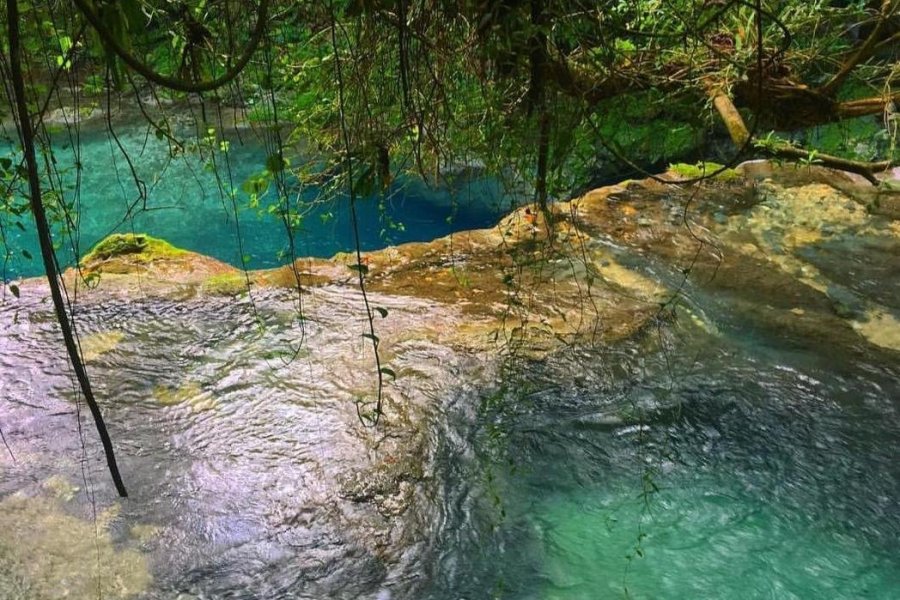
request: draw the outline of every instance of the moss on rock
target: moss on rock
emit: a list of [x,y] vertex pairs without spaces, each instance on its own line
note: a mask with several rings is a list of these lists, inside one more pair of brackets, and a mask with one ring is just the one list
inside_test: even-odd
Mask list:
[[677,163],[669,165],[669,170],[673,173],[684,179],[696,179],[716,173],[712,179],[720,181],[734,181],[741,178],[741,174],[736,170],[731,168],[725,168],[724,165],[712,162],[699,162],[695,164]]
[[224,273],[209,277],[202,283],[202,289],[206,294],[218,296],[236,296],[248,291],[248,285],[246,277],[241,273]]
[[130,259],[139,262],[148,262],[156,260],[184,256],[188,251],[177,248],[164,240],[144,234],[125,233],[127,234],[113,234],[100,241],[93,248],[82,260],[82,265],[87,265],[108,260],[114,258],[126,256]]

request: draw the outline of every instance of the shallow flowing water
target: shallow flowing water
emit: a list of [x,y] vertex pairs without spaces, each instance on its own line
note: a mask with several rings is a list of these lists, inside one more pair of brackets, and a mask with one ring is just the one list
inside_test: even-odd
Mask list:
[[[291,294],[256,297],[257,306],[225,302],[111,302],[84,308],[81,318],[84,347],[98,397],[102,401],[130,492],[128,500],[117,501],[108,481],[91,425],[86,417],[81,440],[72,389],[48,307],[24,294],[21,302],[7,303],[2,308],[2,428],[12,454],[3,455],[2,491],[4,508],[0,565],[8,567],[0,583],[26,574],[31,586],[19,592],[19,598],[55,598],[65,591],[77,598],[91,597],[97,588],[90,571],[99,567],[106,598],[142,592],[145,598],[257,598],[354,596],[419,585],[405,563],[417,560],[429,531],[406,531],[406,523],[427,522],[431,515],[408,510],[396,525],[375,511],[341,498],[341,481],[390,446],[372,447],[375,436],[358,425],[354,398],[374,393],[370,348],[359,335],[364,323],[357,299],[326,290],[306,299],[306,320],[298,323]],[[411,340],[394,345],[392,367],[402,375],[392,393],[410,396],[413,408],[438,413],[442,405],[426,405],[426,397],[440,398],[447,390],[449,380],[431,376],[469,359],[428,343]],[[386,339],[393,323],[411,324],[429,317],[422,304],[372,297],[392,313],[381,330]],[[1,597],[15,596],[13,584],[0,585]],[[97,530],[90,523],[99,510]],[[428,450],[415,457],[424,463]]]
[[[2,428],[16,460],[3,456],[0,579],[4,597],[53,598],[65,589],[78,598],[95,594],[98,563],[105,597],[170,598],[619,598],[895,598],[900,588],[898,418],[900,367],[878,355],[826,356],[707,315],[724,326],[719,336],[686,325],[663,335],[667,351],[659,351],[655,334],[611,349],[570,351],[542,363],[516,363],[503,371],[505,384],[475,359],[408,334],[390,347],[398,388],[420,426],[422,473],[407,509],[388,516],[343,495],[340,481],[381,452],[356,419],[353,398],[372,392],[368,348],[358,340],[363,324],[357,298],[326,289],[309,296],[301,332],[291,294],[259,294],[255,308],[246,302],[114,301],[82,307],[81,319],[91,371],[107,416],[132,496],[116,501],[87,420],[82,451],[70,381],[49,309],[32,295],[2,308]],[[385,338],[426,325],[435,309],[422,303],[374,298],[391,311],[383,326]],[[302,334],[304,342],[297,357],[285,365]]]
[[508,598],[896,598],[900,589],[900,507],[900,464],[897,457],[899,365],[846,364],[766,345],[744,346],[728,340],[706,340],[705,345],[673,344],[670,353],[672,375],[659,355],[646,360],[629,351],[567,356],[525,378],[526,396],[513,396],[520,407],[513,418],[500,417],[505,434],[502,451],[486,453],[495,459],[493,489],[504,512],[491,534],[482,534],[465,519],[440,558],[442,575],[433,597],[481,597],[488,588]]

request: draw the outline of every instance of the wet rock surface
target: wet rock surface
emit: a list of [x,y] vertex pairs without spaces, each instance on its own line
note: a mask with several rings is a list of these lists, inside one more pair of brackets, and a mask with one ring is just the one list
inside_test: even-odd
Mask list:
[[[742,166],[743,178],[681,186],[677,174],[603,188],[553,206],[546,215],[533,206],[514,211],[493,228],[365,253],[360,266],[355,255],[340,255],[331,260],[304,259],[280,269],[247,272],[190,252],[147,253],[143,249],[97,254],[65,277],[70,290],[79,289],[84,354],[117,437],[131,440],[120,449],[126,473],[134,473],[136,493],[109,519],[111,561],[149,560],[156,582],[137,581],[147,599],[174,593],[215,594],[239,587],[258,590],[247,597],[276,597],[301,588],[308,597],[414,597],[421,582],[414,572],[439,542],[442,517],[434,508],[442,477],[435,457],[445,440],[448,411],[473,419],[468,402],[496,383],[498,370],[509,357],[540,361],[560,349],[580,344],[612,345],[651,331],[682,314],[709,333],[747,322],[760,334],[790,345],[836,347],[848,352],[900,357],[900,224],[864,201],[874,193],[851,178],[822,169],[780,169],[759,163]],[[57,421],[51,434],[37,426],[49,414],[71,415],[73,398],[42,282],[22,282],[20,299],[7,295],[2,302],[3,346],[21,349],[2,369],[23,373],[22,356],[28,357],[27,375],[5,382],[7,394],[29,400],[8,413],[35,426],[5,431],[22,454],[3,492],[22,488],[28,472],[63,473],[62,485],[78,485],[75,464],[56,465],[57,456],[79,452],[72,419]],[[368,319],[357,284],[363,269],[381,362],[390,372],[381,391],[385,414],[373,429],[359,415],[372,411],[378,396]],[[85,519],[89,507],[58,482],[29,490],[73,519]],[[10,589],[40,589],[44,577],[4,568],[0,552],[0,572],[11,573]],[[97,474],[100,510],[114,506],[111,491]],[[266,569],[280,574],[271,580],[241,580]],[[169,548],[185,549],[183,557],[163,560]],[[87,455],[96,463],[99,449],[90,444]],[[718,306],[711,318],[699,306]],[[135,595],[129,583],[118,596]]]
[[[678,186],[684,176],[674,173],[599,189],[571,201],[554,204],[546,215],[534,207],[519,208],[491,229],[463,232],[426,243],[412,243],[363,254],[360,268],[354,254],[339,255],[330,260],[300,259],[293,265],[266,271],[244,272],[214,260],[194,254],[146,259],[128,253],[86,263],[85,269],[101,293],[158,294],[170,297],[235,296],[255,288],[278,287],[309,289],[328,284],[351,288],[358,287],[357,269],[363,269],[369,291],[413,297],[449,307],[455,318],[418,333],[429,338],[471,349],[515,349],[537,355],[576,341],[609,343],[630,337],[658,318],[660,309],[688,283],[760,308],[815,315],[845,343],[855,344],[856,326],[873,314],[892,314],[896,309],[900,223],[874,209],[872,199],[891,195],[853,176],[820,168],[778,167],[762,161],[741,165],[742,176]],[[809,317],[797,320],[797,331],[807,330]]]

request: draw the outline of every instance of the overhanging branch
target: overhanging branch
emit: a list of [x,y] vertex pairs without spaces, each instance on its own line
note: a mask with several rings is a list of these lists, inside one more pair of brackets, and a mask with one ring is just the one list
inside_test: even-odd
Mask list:
[[108,29],[86,0],[74,0],[74,4],[100,36],[104,44],[116,54],[127,65],[147,80],[172,90],[190,93],[199,93],[215,90],[225,85],[237,77],[247,64],[259,45],[265,31],[269,4],[269,0],[260,0],[255,28],[244,52],[235,63],[230,66],[226,72],[218,78],[201,82],[194,82],[158,73],[129,52],[125,48]]
[[[891,161],[870,162],[856,161],[826,154],[806,150],[784,142],[774,145],[758,147],[761,151],[774,158],[802,161],[819,164],[828,167],[861,175],[874,185],[880,184],[874,174],[885,170],[894,165]],[[710,92],[713,99],[713,104],[726,127],[735,146],[742,147],[750,140],[751,136],[742,117],[729,96],[720,90],[714,90]]]

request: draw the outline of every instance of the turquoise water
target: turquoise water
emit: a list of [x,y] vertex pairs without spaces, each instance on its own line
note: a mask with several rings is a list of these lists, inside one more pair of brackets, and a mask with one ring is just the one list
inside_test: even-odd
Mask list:
[[[76,236],[66,235],[57,227],[58,255],[63,266],[73,265],[75,254],[83,255],[98,241],[112,232],[140,232],[163,238],[177,246],[209,255],[239,267],[243,262],[249,268],[268,268],[289,262],[288,236],[283,220],[266,209],[276,201],[274,184],[255,207],[250,207],[242,183],[263,171],[269,152],[252,131],[230,136],[227,159],[221,152],[201,157],[195,152],[171,157],[168,145],[141,126],[118,126],[115,131],[131,160],[138,178],[146,184],[146,198],[142,198],[124,154],[105,130],[83,132],[79,145],[82,168],[79,194],[75,194],[77,176],[73,144],[64,133],[53,137],[56,164],[65,202],[79,205]],[[411,177],[396,181],[384,196],[362,198],[358,203],[360,247],[365,251],[410,241],[427,241],[453,232],[490,226],[513,205],[497,181],[468,177],[465,172],[438,189]],[[300,188],[293,180],[286,181],[293,207],[304,215],[294,234],[295,256],[327,257],[356,247],[346,195],[325,201],[317,187]],[[30,213],[17,217],[0,212],[8,255],[3,279],[43,274],[43,270]],[[9,142],[0,148],[0,156],[16,157]],[[235,189],[237,211],[227,194]]]
[[[490,487],[448,526],[430,597],[495,597],[520,599],[585,600],[610,598],[889,599],[900,597],[900,462],[897,455],[900,364],[823,357],[760,343],[752,345],[702,337],[672,345],[669,362],[644,350],[600,353],[574,352],[545,364],[532,364],[497,409],[487,411],[494,425],[478,436],[485,451],[476,471],[489,472]],[[448,467],[452,477],[464,477],[457,467]],[[491,532],[472,537],[471,529]]]

